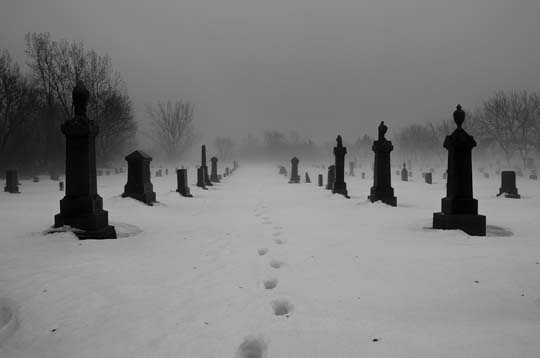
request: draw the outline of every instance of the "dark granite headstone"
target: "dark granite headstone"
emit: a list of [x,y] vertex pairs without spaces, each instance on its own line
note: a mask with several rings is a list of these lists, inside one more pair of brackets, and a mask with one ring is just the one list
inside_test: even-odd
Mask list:
[[335,167],[334,165],[330,165],[329,167],[328,165],[327,182],[326,189],[329,190],[333,190],[334,183],[335,179]]
[[459,105],[453,115],[457,127],[453,133],[447,136],[444,142],[444,146],[448,151],[448,157],[447,196],[442,199],[442,211],[433,214],[433,229],[454,230],[459,229],[473,236],[486,236],[486,217],[482,215],[478,215],[478,202],[473,197],[472,164],[472,160],[471,151],[476,145],[474,138],[465,131],[462,127],[465,117],[465,113]]
[[318,177],[318,186],[321,187],[323,186],[323,174],[319,174]]
[[371,202],[380,201],[392,206],[397,206],[397,199],[394,195],[394,190],[391,186],[391,176],[390,153],[393,149],[393,146],[391,142],[384,137],[388,129],[382,121],[378,129],[378,140],[374,141],[372,148],[375,154],[374,167],[374,183],[368,198]]
[[353,176],[355,175],[354,171],[355,163],[354,161],[350,161],[349,164],[349,176]]
[[287,176],[287,171],[285,167],[284,166],[280,166],[279,174],[286,176]]
[[149,155],[141,151],[135,151],[125,157],[125,158],[128,163],[128,178],[122,197],[130,197],[150,205],[156,202],[156,195],[153,190],[153,186],[150,180],[150,163],[152,159]]
[[230,171],[228,167],[225,169],[225,176],[229,176],[230,175]]
[[108,212],[102,209],[102,199],[97,192],[96,165],[95,138],[99,130],[95,121],[89,120],[86,114],[87,103],[90,96],[82,81],[78,81],[72,92],[74,112],[74,118],[63,123],[61,129],[66,138],[66,158],[65,167],[66,195],[60,202],[60,213],[55,216],[54,227],[69,226],[76,229],[75,233],[79,239],[113,239],[117,238],[115,228],[108,223]]
[[18,174],[16,170],[7,170],[6,173],[6,184],[4,188],[4,191],[10,193],[20,193],[18,186],[19,185],[18,178]]
[[210,180],[213,182],[219,182],[218,171],[217,166],[218,162],[218,158],[214,156],[214,157],[211,158],[211,173]]
[[428,173],[424,173],[424,177],[425,183],[430,184],[432,184],[432,173],[430,172],[426,172]]
[[176,171],[177,175],[177,189],[176,191],[185,197],[192,197],[188,184],[187,169],[179,169]]
[[518,190],[516,186],[516,171],[501,171],[501,186],[499,190],[499,194],[497,196],[503,195],[508,198],[512,198],[519,199],[520,195],[518,194]]
[[289,182],[290,183],[298,183],[300,182],[300,178],[298,172],[298,167],[299,161],[297,157],[293,157],[291,160],[291,176]]
[[406,164],[404,161],[403,166],[403,167],[401,171],[401,180],[404,181],[408,181],[408,170],[406,168]]
[[64,182],[59,182],[59,191],[64,191]]
[[212,182],[211,182],[209,177],[207,164],[206,157],[206,149],[205,145],[202,145],[201,150],[201,168],[203,168],[203,178],[205,186],[213,186]]
[[336,140],[337,143],[333,150],[335,158],[335,178],[333,188],[333,194],[337,193],[342,195],[348,198],[348,195],[346,183],[344,180],[344,159],[347,152],[346,147],[344,147],[342,143],[342,139],[339,134]]
[[196,186],[201,188],[203,189],[207,189],[205,183],[206,185],[204,178],[204,169],[202,166],[197,168],[197,181]]
[[307,183],[311,183],[311,182],[308,172],[306,172],[305,175],[305,182]]

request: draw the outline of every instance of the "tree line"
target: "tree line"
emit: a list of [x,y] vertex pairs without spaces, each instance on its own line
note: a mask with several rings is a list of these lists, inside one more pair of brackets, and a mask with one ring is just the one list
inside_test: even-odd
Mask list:
[[[477,152],[481,155],[489,155],[492,160],[495,154],[503,158],[509,166],[516,158],[525,167],[529,158],[535,153],[540,153],[540,95],[534,92],[511,90],[505,91],[499,90],[472,110],[467,112],[464,127],[470,134],[474,136],[478,144]],[[432,121],[422,124],[415,124],[407,126],[398,131],[394,137],[394,141],[402,156],[418,160],[430,160],[435,156],[442,160],[446,154],[442,147],[445,137],[455,129],[455,125],[451,119],[436,122]]]

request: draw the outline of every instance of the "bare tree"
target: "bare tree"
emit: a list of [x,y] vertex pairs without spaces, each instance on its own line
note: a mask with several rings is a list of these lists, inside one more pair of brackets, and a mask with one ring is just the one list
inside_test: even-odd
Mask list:
[[11,60],[9,53],[5,50],[0,53],[0,163],[6,163],[6,159],[5,155],[8,144],[17,130],[27,122],[36,113],[38,108],[36,103],[38,92],[32,88],[29,82],[20,72],[19,66]]
[[224,137],[216,137],[215,140],[215,146],[218,152],[218,154],[221,158],[226,159],[230,159],[232,156],[235,145],[235,143],[233,139]]
[[183,152],[193,145],[195,141],[195,136],[193,124],[193,105],[188,102],[184,102],[180,100],[173,103],[170,101],[164,102],[158,102],[156,107],[151,104],[147,105],[147,113],[151,121],[153,138],[157,145],[161,147],[167,160],[175,160],[181,156]]
[[505,154],[508,164],[516,151],[518,153],[525,166],[528,157],[535,144],[534,136],[536,132],[537,114],[539,110],[540,102],[537,93],[529,93],[526,91],[510,91],[508,92],[498,91],[490,98],[484,102],[479,112],[478,117],[482,129],[497,142]]

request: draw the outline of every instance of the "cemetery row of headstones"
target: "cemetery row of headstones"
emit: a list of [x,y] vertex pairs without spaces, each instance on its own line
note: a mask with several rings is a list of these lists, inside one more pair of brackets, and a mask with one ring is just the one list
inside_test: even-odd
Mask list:
[[[447,192],[441,203],[441,211],[433,214],[433,229],[460,229],[473,236],[486,236],[486,216],[478,214],[478,201],[473,197],[472,168],[472,150],[476,145],[476,141],[462,127],[466,115],[459,104],[453,114],[454,121],[457,127],[445,140],[443,146],[448,152],[448,162],[445,174]],[[388,128],[382,121],[378,128],[378,139],[374,141],[372,148],[375,155],[373,169],[373,182],[368,199],[372,202],[380,201],[391,206],[397,206],[397,201],[391,183],[391,173],[390,154],[393,149],[392,143],[384,137]],[[336,138],[337,144],[334,148],[335,163],[328,167],[328,173],[326,189],[344,196],[348,197],[347,187],[344,178],[345,173],[344,160],[346,149],[343,145],[341,135]],[[515,184],[515,172],[509,171],[502,171],[501,176],[502,184],[498,194],[510,197],[519,198]],[[299,159],[294,157],[291,161],[291,174],[290,183],[299,183],[298,168]],[[406,182],[412,174],[403,162],[403,168],[395,172]],[[434,168],[422,174],[426,183],[432,184]],[[354,177],[354,162],[349,162],[349,175]],[[323,186],[323,175],[318,176],[318,186]],[[286,168],[280,167],[280,173],[286,175]]]
[[[99,129],[95,121],[89,120],[86,114],[86,109],[90,94],[82,81],[78,81],[72,93],[74,112],[74,117],[62,124],[61,129],[66,138],[66,151],[65,196],[60,202],[60,212],[54,218],[54,228],[70,226],[79,239],[112,239],[117,237],[115,228],[109,224],[107,211],[103,209],[103,201],[97,191],[97,177],[95,143],[95,139]],[[150,178],[150,163],[152,158],[142,151],[135,151],[124,158],[128,163],[128,179],[121,197],[130,197],[151,205],[157,200]],[[202,176],[203,186],[211,185],[220,181],[222,177],[217,172],[217,157],[212,158],[212,172],[209,178],[206,166],[206,150],[203,144],[202,151]],[[177,191],[180,195],[191,197],[187,179],[187,169],[177,169]],[[19,193],[17,172],[9,169],[6,174],[6,182],[5,191],[11,193]],[[232,170],[225,170],[226,177],[239,168],[238,163],[234,161]],[[162,169],[156,171],[156,176],[162,176]],[[64,190],[64,183],[60,182],[60,189]],[[114,172],[119,173],[123,171],[119,169]],[[167,168],[164,174],[168,174]]]

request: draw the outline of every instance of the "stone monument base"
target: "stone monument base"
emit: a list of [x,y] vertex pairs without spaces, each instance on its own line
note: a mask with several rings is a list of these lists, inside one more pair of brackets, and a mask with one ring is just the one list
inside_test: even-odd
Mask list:
[[332,190],[332,193],[335,194],[340,194],[347,198],[351,198],[348,196],[348,192],[346,188],[335,188],[335,186]]
[[80,230],[74,231],[74,234],[81,240],[93,239],[94,240],[113,239],[117,239],[117,235],[114,226],[109,225],[99,230],[90,230],[86,231],[84,230]]
[[[108,212],[102,209],[101,211],[93,214],[73,216],[68,216],[61,214],[55,215],[55,222],[54,227],[68,226],[74,228],[73,233],[80,239],[116,239],[117,237],[114,226],[107,225],[108,219]],[[101,227],[100,229],[93,229],[93,228]]]
[[299,177],[291,178],[289,182],[290,183],[300,183],[300,177],[298,176]]
[[369,195],[368,198],[371,202],[381,201],[386,204],[394,207],[397,206],[397,198],[394,196],[383,197],[379,197],[374,195]]
[[130,197],[137,200],[142,202],[150,206],[152,206],[155,201],[156,203],[156,196],[155,192],[145,193],[128,193],[124,192],[121,196],[124,198],[126,197]]
[[187,188],[180,190],[176,190],[176,192],[177,192],[181,195],[185,197],[193,197],[193,196],[190,192],[189,188]]
[[486,216],[474,214],[445,214],[441,212],[433,213],[433,229],[452,230],[461,230],[472,236],[486,236]]

